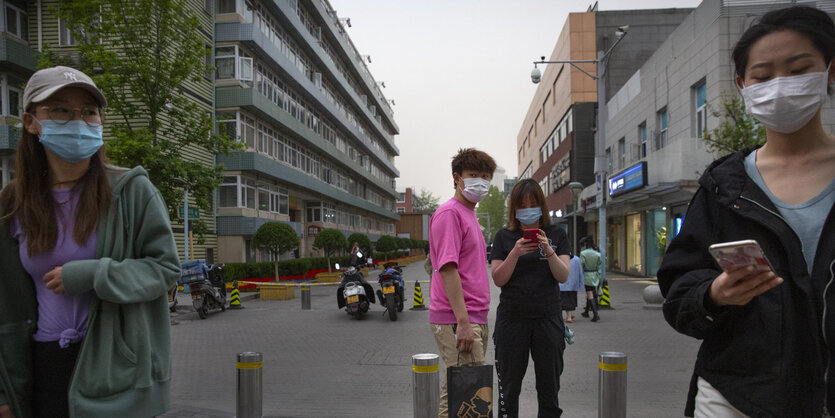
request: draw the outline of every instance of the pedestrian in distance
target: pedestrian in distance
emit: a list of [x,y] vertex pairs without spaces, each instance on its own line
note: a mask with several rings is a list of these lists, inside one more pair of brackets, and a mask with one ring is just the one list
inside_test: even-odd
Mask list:
[[[460,356],[462,364],[483,365],[488,339],[487,316],[490,304],[490,289],[486,259],[486,246],[474,208],[487,194],[496,163],[488,154],[472,148],[460,149],[451,162],[455,192],[454,197],[439,206],[430,219],[429,237],[431,258],[435,268],[431,282],[429,319],[439,351],[446,367],[457,365]],[[440,398],[439,417],[446,418],[448,406],[447,388],[445,383]]]
[[584,280],[584,286],[586,293],[586,304],[581,317],[589,318],[589,309],[593,312],[592,322],[596,322],[600,320],[599,314],[598,295],[598,290],[603,269],[603,264],[601,255],[597,249],[592,236],[586,236],[581,241],[579,245],[582,249],[580,256]]
[[[824,131],[820,111],[835,77],[832,65],[835,54],[835,25],[829,15],[812,7],[798,6],[768,12],[743,33],[732,51],[737,83],[748,112],[766,128],[766,144],[744,149],[715,161],[702,175],[679,234],[672,240],[657,276],[665,302],[663,308],[664,318],[680,333],[702,340],[688,394],[685,415],[700,417],[810,417],[831,416],[835,407],[835,320],[832,307],[835,303],[835,293],[831,288],[835,263],[835,145],[835,136]],[[769,263],[761,263],[762,268],[746,265],[724,271],[708,251],[712,244],[755,239]]]
[[103,110],[108,102],[89,76],[70,67],[53,67],[37,71],[28,81],[23,95],[23,129],[16,153],[17,177],[0,192],[0,366],[0,417],[148,417],[163,414],[170,406],[171,365],[170,354],[170,325],[167,292],[181,274],[175,243],[164,202],[143,168],[126,169],[109,165],[102,144]]
[[351,252],[351,258],[350,265],[353,267],[358,267],[362,264],[360,258],[361,255],[359,247],[358,242],[354,242],[351,249],[350,254]]
[[565,314],[565,318],[564,322],[569,323],[573,323],[573,313],[577,307],[577,302],[578,292],[584,291],[584,278],[582,266],[582,262],[579,256],[570,252],[569,276],[565,283],[559,283],[560,293],[561,307]]
[[[566,233],[563,229],[550,223],[544,194],[536,181],[526,178],[515,185],[509,197],[508,226],[497,232],[491,257],[492,278],[495,285],[501,288],[494,333],[495,363],[499,384],[499,417],[519,417],[519,395],[530,355],[534,362],[539,417],[559,417],[562,413],[558,398],[565,345],[565,326],[562,319],[559,283],[565,283],[569,275],[570,249]],[[533,240],[523,235],[525,230],[536,230]]]

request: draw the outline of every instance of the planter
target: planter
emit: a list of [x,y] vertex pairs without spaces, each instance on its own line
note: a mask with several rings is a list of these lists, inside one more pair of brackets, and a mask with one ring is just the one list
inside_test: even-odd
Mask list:
[[333,272],[329,273],[325,272],[324,273],[320,273],[316,275],[316,279],[317,283],[337,283],[341,281],[341,272]]
[[259,286],[260,296],[260,300],[289,300],[295,298],[295,287],[291,286],[263,285]]

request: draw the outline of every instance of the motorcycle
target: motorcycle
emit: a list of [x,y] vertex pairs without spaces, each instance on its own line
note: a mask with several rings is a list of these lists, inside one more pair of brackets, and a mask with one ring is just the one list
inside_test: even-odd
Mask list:
[[377,278],[382,290],[377,290],[377,295],[381,303],[387,310],[391,321],[397,321],[397,312],[402,312],[404,305],[405,298],[404,293],[404,282],[402,276],[402,268],[398,266],[386,268]]
[[346,312],[357,319],[361,318],[369,309],[370,303],[375,303],[375,299],[373,289],[370,284],[365,281],[361,273],[353,267],[349,267],[343,274],[341,283],[337,291],[337,296],[338,308],[346,307]]
[[180,284],[189,284],[193,305],[198,314],[201,319],[206,319],[210,309],[219,309],[226,311],[226,291],[225,284],[221,275],[222,265],[212,265],[207,267],[205,261],[201,259],[187,262],[182,264],[182,275],[180,279]]

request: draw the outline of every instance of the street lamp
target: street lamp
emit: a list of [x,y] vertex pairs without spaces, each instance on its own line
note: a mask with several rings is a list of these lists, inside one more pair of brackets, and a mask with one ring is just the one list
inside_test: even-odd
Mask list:
[[568,183],[568,188],[571,193],[572,197],[573,211],[573,246],[572,248],[575,254],[577,253],[577,215],[578,197],[583,189],[582,183],[576,181]]
[[189,256],[189,251],[188,228],[189,224],[188,201],[188,193],[189,187],[187,182],[183,179],[179,177],[174,177],[172,180],[182,186],[184,190],[184,232],[184,261],[188,262]]
[[[597,51],[597,60],[568,60],[546,61],[543,55],[540,61],[533,61],[534,67],[531,73],[532,82],[536,84],[541,81],[541,71],[537,68],[537,64],[549,64],[554,63],[571,65],[597,81],[598,116],[597,121],[597,135],[595,165],[595,174],[597,189],[596,199],[598,204],[598,231],[601,260],[604,266],[606,265],[606,200],[602,189],[607,176],[607,164],[606,157],[602,154],[606,144],[605,135],[605,122],[608,118],[605,96],[605,72],[609,56],[627,33],[629,26],[625,25],[619,27],[615,33],[616,40],[606,52]],[[582,63],[595,63],[597,68],[596,75],[591,74],[576,65]],[[601,282],[606,282],[605,267],[602,274]]]

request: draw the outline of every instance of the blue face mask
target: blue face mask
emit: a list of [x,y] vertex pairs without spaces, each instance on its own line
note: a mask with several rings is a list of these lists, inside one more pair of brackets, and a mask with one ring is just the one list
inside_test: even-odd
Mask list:
[[516,209],[516,219],[520,221],[524,225],[531,225],[539,221],[542,215],[541,208],[538,207],[534,208]]
[[42,120],[40,141],[45,147],[65,161],[72,163],[77,163],[91,157],[103,146],[102,133],[103,129],[102,125],[90,125],[82,120],[73,120],[60,124],[52,120]]

